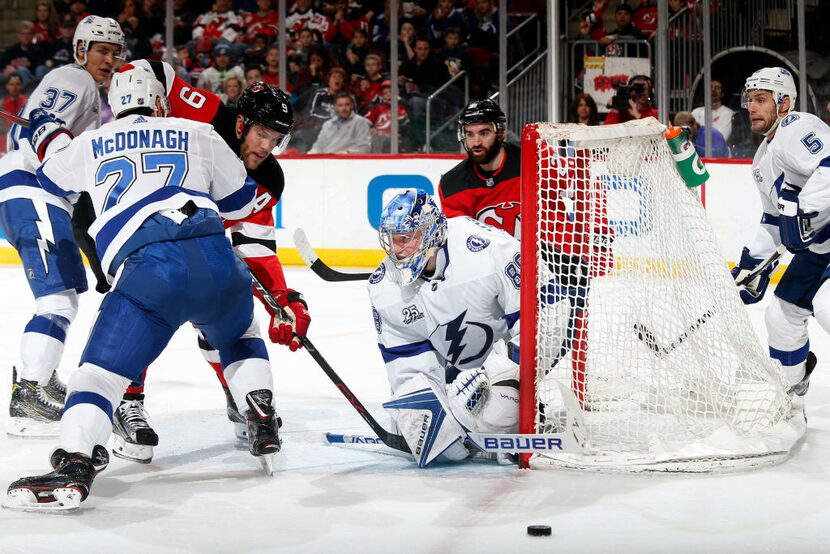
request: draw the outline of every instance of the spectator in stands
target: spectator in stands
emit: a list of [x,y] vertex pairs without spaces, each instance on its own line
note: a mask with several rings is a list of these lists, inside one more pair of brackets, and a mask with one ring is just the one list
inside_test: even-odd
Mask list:
[[[674,125],[683,129],[690,141],[694,146],[699,156],[705,156],[706,138],[705,126],[700,125],[692,114],[685,111],[681,111],[676,114],[674,120]],[[713,127],[711,132],[712,136],[712,141],[711,156],[718,158],[728,158],[731,154],[726,140],[720,131]]]
[[649,117],[658,117],[658,110],[651,104],[652,85],[652,81],[650,77],[643,75],[636,75],[629,79],[628,86],[632,87],[629,92],[628,105],[628,110],[621,110],[612,106],[607,115],[605,120],[605,124],[623,123],[622,122]]
[[357,99],[359,113],[365,113],[369,110],[371,106],[379,100],[381,95],[381,86],[385,78],[381,71],[382,67],[382,61],[381,57],[375,54],[368,54],[364,62],[365,77],[359,80],[353,90]]
[[604,11],[607,6],[608,0],[593,0],[591,11],[584,13],[580,22],[580,32],[583,40],[599,40],[607,35],[604,25]]
[[[448,80],[448,73],[431,53],[428,39],[424,36],[417,39],[415,48],[416,58],[401,65],[399,80],[405,90],[405,97],[412,123],[409,127],[411,147],[418,148],[423,142],[423,133],[425,129],[427,98]],[[432,103],[432,109],[431,116],[437,113],[442,114],[446,110],[447,104],[440,98],[436,98]]]
[[35,19],[33,23],[34,27],[34,35],[33,39],[36,44],[51,43],[58,38],[58,21],[56,13],[51,2],[41,0],[36,5]]
[[87,9],[87,5],[86,2],[78,0],[72,0],[69,5],[69,12],[76,17],[76,21],[80,21],[91,14]]
[[[392,109],[391,104],[391,81],[387,80],[381,84],[381,101],[374,106],[367,114],[366,117],[371,124],[372,144],[371,152],[376,153],[389,153],[391,144]],[[408,113],[402,102],[398,102],[398,114],[399,130],[409,122]]]
[[337,0],[332,4],[324,6],[323,11],[331,20],[336,33],[332,42],[341,46],[348,44],[352,41],[355,30],[359,29],[367,31],[369,27],[368,21],[360,8],[359,3],[355,3],[344,0]]
[[336,112],[335,105],[337,96],[345,90],[347,76],[342,68],[334,68],[328,73],[327,86],[314,88],[307,100],[302,98],[299,103],[303,109],[298,110],[300,114],[292,138],[292,144],[301,152],[307,150],[314,141],[325,122],[335,116]]
[[314,37],[314,33],[308,28],[302,28],[298,34],[298,39],[295,45],[292,55],[298,56],[301,64],[304,65],[308,65],[309,58],[310,54],[316,43]]
[[134,58],[146,58],[151,54],[152,50],[149,40],[150,36],[156,33],[156,29],[150,26],[150,19],[146,17],[142,6],[135,0],[124,0],[121,11],[116,18],[122,29],[128,49]]
[[315,11],[312,6],[312,0],[296,0],[290,9],[286,19],[286,28],[289,32],[292,40],[296,41],[300,30],[304,28],[308,28],[318,35],[320,43],[327,44],[332,42],[335,36],[335,29],[331,21],[325,14]]
[[342,50],[341,55],[340,64],[350,76],[351,81],[353,86],[364,74],[364,64],[366,57],[370,54],[367,31],[361,28],[356,28],[353,33],[351,42]]
[[485,48],[492,52],[498,51],[499,16],[498,11],[494,4],[493,0],[475,0],[475,8],[468,11],[467,17],[468,29],[468,36],[467,38],[468,46]]
[[[374,47],[384,51],[389,51],[389,35],[390,31],[389,26],[391,6],[389,2],[385,2],[384,11],[375,13],[370,19],[369,34],[371,43]],[[399,14],[402,13],[402,6],[399,1]]]
[[[712,127],[720,132],[728,142],[732,132],[732,121],[735,111],[724,105],[722,102],[724,96],[722,84],[719,80],[712,79],[711,84],[711,98],[712,96],[711,109]],[[705,108],[701,106],[692,110],[691,114],[698,123],[705,124]]]
[[[22,94],[23,90],[23,83],[19,74],[14,73],[9,76],[5,86],[7,95],[2,102],[2,109],[9,113],[16,114],[20,113],[28,97]],[[6,118],[0,118],[0,158],[7,150],[7,135],[11,124]]]
[[432,3],[428,0],[410,0],[401,2],[402,9],[401,22],[410,22],[417,28],[423,28],[427,16],[430,12],[430,8]]
[[308,154],[337,153],[369,153],[371,149],[371,139],[370,124],[368,120],[354,112],[354,103],[352,97],[347,92],[342,92],[337,95],[335,107],[336,115],[324,123],[317,139]]
[[242,19],[232,8],[232,0],[215,0],[211,10],[198,16],[194,21],[192,35],[193,40],[205,39],[210,41],[214,45],[221,41],[229,44],[235,42],[240,34]]
[[256,82],[263,81],[263,75],[262,68],[254,65],[255,66],[249,66],[245,68],[245,83],[252,83]]
[[461,32],[459,28],[449,27],[444,32],[444,43],[443,47],[437,56],[438,61],[444,66],[448,74],[448,79],[454,77],[462,70],[469,71],[471,65],[470,58],[465,49],[461,47]]
[[192,30],[196,17],[196,15],[185,0],[173,0],[174,17],[173,18],[174,23],[173,36],[174,44],[185,44],[192,39]]
[[258,33],[253,38],[251,46],[244,53],[242,57],[242,64],[246,67],[253,65],[265,66],[266,61],[266,57],[269,47],[269,37],[264,33]]
[[398,59],[400,63],[412,60],[415,56],[414,45],[415,47],[416,33],[415,27],[411,21],[405,21],[400,24],[398,43]]
[[[262,73],[262,80],[267,84],[274,86],[279,86],[279,73],[280,69],[279,64],[280,50],[278,46],[273,46],[268,49],[265,60],[265,67]],[[256,81],[248,81],[252,83]]]
[[257,35],[262,34],[266,35],[266,45],[277,40],[278,34],[278,13],[274,6],[273,0],[256,0],[257,11],[247,12],[243,13],[242,20],[242,26],[245,42],[250,43],[254,42]]
[[214,49],[213,53],[214,61],[214,65],[205,69],[200,75],[197,86],[200,88],[219,94],[222,92],[222,83],[228,76],[233,75],[242,80],[245,78],[241,67],[234,65],[231,61],[231,46],[220,42]]
[[61,18],[59,26],[59,36],[50,46],[45,64],[47,68],[51,69],[74,62],[73,45],[73,38],[76,26],[75,18],[70,14],[64,14]]
[[577,123],[587,125],[599,125],[599,118],[596,103],[590,94],[577,94],[571,104],[569,112],[569,123]]
[[632,20],[633,11],[631,7],[626,4],[621,4],[617,6],[615,13],[616,29],[599,39],[600,43],[606,47],[605,55],[622,55],[623,52],[619,45],[614,43],[629,40],[644,40],[645,37],[641,31],[633,25]]
[[650,0],[639,0],[639,4],[633,12],[632,21],[633,25],[641,31],[646,38],[650,39],[656,34],[657,26],[657,20],[658,10],[656,5]]
[[466,22],[463,9],[456,7],[453,0],[438,0],[437,4],[428,17],[426,23],[427,33],[431,46],[438,49],[444,45],[444,34],[448,28],[453,28],[461,30],[466,28]]
[[235,107],[238,99],[245,87],[245,83],[237,75],[231,74],[225,78],[222,84],[222,93],[220,96],[221,101],[228,107]]
[[0,58],[0,68],[3,68],[3,72],[0,76],[0,82],[5,83],[11,74],[16,73],[23,79],[24,88],[34,81],[39,81],[49,70],[45,63],[45,55],[40,45],[33,44],[34,29],[33,24],[27,20],[19,24],[17,35],[19,41],[15,44],[7,47]]

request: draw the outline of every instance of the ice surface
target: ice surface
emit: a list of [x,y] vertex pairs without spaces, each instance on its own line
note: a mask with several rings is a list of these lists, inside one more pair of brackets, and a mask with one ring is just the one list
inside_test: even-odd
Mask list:
[[[192,329],[182,328],[148,374],[146,407],[160,439],[152,464],[140,465],[117,459],[95,481],[90,498],[72,515],[62,516],[0,511],[0,553],[59,552],[172,553],[176,552],[427,553],[486,552],[637,553],[830,552],[830,536],[830,340],[817,325],[811,324],[812,347],[819,359],[808,397],[809,430],[789,461],[779,466],[752,472],[726,475],[595,475],[555,469],[526,471],[482,461],[419,471],[409,459],[362,449],[325,446],[320,438],[325,431],[370,434],[370,430],[306,353],[270,345],[284,443],[273,478],[265,477],[258,462],[236,443],[216,377],[200,356]],[[363,283],[324,283],[305,268],[287,268],[288,283],[305,294],[313,317],[309,337],[353,391],[381,421],[387,421],[380,406],[389,391]],[[16,363],[20,336],[34,306],[21,267],[3,266],[0,271],[3,294],[0,313],[0,423],[6,424],[12,365]],[[0,435],[0,482],[4,487],[17,477],[46,472],[53,441],[16,440]],[[60,374],[65,380],[75,368],[101,296],[93,292],[82,295],[80,313],[71,330]],[[530,524],[548,524],[554,529],[551,537],[529,537],[525,528]],[[763,305],[750,308],[756,330],[763,333]],[[267,321],[263,310],[258,309],[263,326]]]

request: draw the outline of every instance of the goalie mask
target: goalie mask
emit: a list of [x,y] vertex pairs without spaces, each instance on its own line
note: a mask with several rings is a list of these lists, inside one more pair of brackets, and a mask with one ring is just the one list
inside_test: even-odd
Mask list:
[[237,102],[238,115],[242,115],[244,124],[241,139],[245,137],[251,125],[258,124],[273,130],[280,134],[273,154],[281,154],[288,144],[294,123],[293,110],[288,96],[280,89],[269,85],[263,82],[257,82],[248,86],[242,93]]
[[768,136],[776,129],[782,118],[778,110],[787,96],[791,99],[788,113],[794,109],[797,96],[797,91],[792,74],[786,69],[779,67],[768,67],[756,71],[746,80],[741,97],[741,108],[749,109],[750,101],[749,92],[755,90],[765,90],[771,92],[776,108],[776,121],[764,135]]
[[118,22],[113,19],[91,15],[86,17],[78,23],[73,38],[73,51],[75,62],[84,67],[87,62],[86,54],[90,46],[94,42],[100,42],[114,44],[120,47],[119,57],[123,58],[125,51],[125,39],[124,34]]
[[120,73],[113,74],[108,95],[108,101],[115,117],[120,117],[138,109],[146,108],[154,111],[153,116],[166,117],[170,110],[170,105],[163,86],[154,75],[142,68],[133,68]]
[[400,284],[406,286],[412,283],[421,276],[429,259],[446,241],[447,222],[445,214],[440,210],[429,194],[420,189],[411,189],[397,195],[383,208],[380,220],[379,235],[381,245],[398,271]]

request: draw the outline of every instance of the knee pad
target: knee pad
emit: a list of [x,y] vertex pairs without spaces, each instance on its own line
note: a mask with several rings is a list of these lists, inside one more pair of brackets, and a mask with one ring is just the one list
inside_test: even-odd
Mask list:
[[40,297],[36,299],[36,315],[42,315],[53,314],[66,318],[69,322],[73,321],[77,314],[78,308],[78,293],[73,289]]

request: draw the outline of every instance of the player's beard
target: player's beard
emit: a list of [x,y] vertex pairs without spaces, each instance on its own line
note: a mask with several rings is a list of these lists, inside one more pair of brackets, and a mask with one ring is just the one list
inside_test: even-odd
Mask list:
[[471,150],[467,152],[469,157],[474,163],[481,165],[485,165],[491,162],[498,154],[503,143],[503,140],[496,140],[492,146],[486,149],[484,153],[476,155]]

